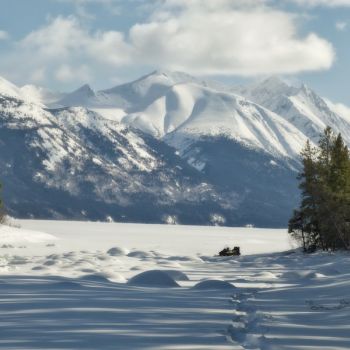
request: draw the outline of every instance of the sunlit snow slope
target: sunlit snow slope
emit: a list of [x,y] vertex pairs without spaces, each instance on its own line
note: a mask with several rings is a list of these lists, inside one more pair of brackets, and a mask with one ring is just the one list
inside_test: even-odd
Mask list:
[[19,88],[4,79],[0,80],[1,170],[0,176],[4,183],[4,195],[10,213],[20,217],[71,218],[147,222],[159,222],[197,224],[285,226],[291,211],[297,204],[299,198],[296,181],[296,175],[300,165],[299,152],[309,137],[314,143],[327,124],[341,132],[350,144],[350,119],[337,113],[338,109],[305,86],[298,88],[289,85],[277,78],[268,78],[248,87],[230,87],[196,78],[184,73],[164,71],[156,71],[135,81],[104,90],[95,91],[87,84],[71,93],[58,93],[30,85]]

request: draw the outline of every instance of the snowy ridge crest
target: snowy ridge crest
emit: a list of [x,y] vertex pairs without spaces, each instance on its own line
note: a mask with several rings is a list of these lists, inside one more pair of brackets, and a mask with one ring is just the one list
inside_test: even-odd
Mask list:
[[[327,124],[343,134],[346,141],[350,145],[350,117],[341,115],[337,106],[319,96],[305,85],[294,87],[274,77],[246,87],[230,87],[196,78],[182,72],[156,71],[135,81],[104,90],[96,91],[86,84],[71,93],[57,93],[30,84],[20,88],[0,78],[0,179],[10,179],[3,192],[12,216],[67,218],[102,220],[108,217],[115,221],[158,222],[197,224],[213,224],[218,216],[225,225],[251,224],[273,226],[284,226],[298,198],[296,175],[299,165],[299,153],[308,138],[315,142]],[[27,193],[27,198],[23,199],[21,193]],[[189,215],[195,209],[196,215]]]

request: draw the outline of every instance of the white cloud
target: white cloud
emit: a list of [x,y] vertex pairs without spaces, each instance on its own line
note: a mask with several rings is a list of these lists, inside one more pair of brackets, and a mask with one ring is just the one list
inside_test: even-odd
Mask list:
[[29,81],[35,83],[44,81],[46,76],[47,76],[46,68],[44,67],[38,67],[40,68],[36,68],[29,73]]
[[[66,18],[62,17],[58,17],[54,19],[47,25],[31,33],[18,43],[18,47],[25,52],[35,51],[38,57],[42,59],[62,61],[67,60],[82,59],[99,60],[103,62],[110,62],[116,65],[125,64],[129,57],[129,46],[126,42],[122,33],[114,31],[97,31],[91,34],[75,17],[71,16]],[[32,57],[35,61],[38,58]]]
[[350,0],[290,0],[300,5],[309,6],[317,6],[336,7],[345,7],[350,6]]
[[0,30],[0,40],[5,40],[9,39],[9,35],[6,31],[2,30]]
[[[223,4],[223,8],[213,6],[211,2],[207,2],[208,6],[199,6],[199,1],[190,1],[191,5],[183,6],[179,13],[165,10],[154,13],[152,21],[142,24],[136,24],[130,31],[130,40],[134,48],[143,59],[150,64],[165,65],[173,69],[192,71],[202,74],[227,74],[248,75],[279,73],[294,73],[306,70],[328,69],[333,62],[334,54],[332,46],[325,40],[312,33],[303,38],[298,36],[294,17],[287,13],[267,8],[236,9],[228,8],[227,1],[219,0]],[[170,0],[178,5],[186,2],[180,0]]]
[[21,40],[15,43],[11,52],[0,57],[0,66],[12,74],[12,79],[25,83],[29,82],[42,83],[52,80],[62,83],[76,82],[77,83],[90,81],[94,79],[94,74],[100,74],[106,64],[109,69],[126,64],[130,56],[129,47],[126,43],[122,33],[111,31],[97,31],[92,33],[82,25],[76,17],[59,17],[52,19],[44,26],[30,33]]
[[327,103],[331,109],[348,121],[350,122],[350,107],[347,106],[341,103],[334,103],[331,101],[325,98],[324,98]]
[[82,65],[77,67],[73,67],[66,64],[62,64],[64,65],[59,66],[57,70],[55,71],[54,75],[57,80],[64,83],[68,82],[81,81],[89,81],[89,79],[91,79],[90,71],[88,67],[86,65]]
[[[261,74],[296,73],[304,71],[327,69],[331,66],[335,55],[332,45],[313,32],[303,36],[298,33],[298,16],[265,5],[265,0],[178,0],[162,0],[153,9],[145,22],[133,24],[126,33],[116,31],[90,30],[75,16],[52,18],[42,27],[32,32],[15,44],[12,52],[0,58],[1,66],[6,67],[19,79],[32,79],[55,80],[61,82],[92,80],[97,76],[115,76],[117,70],[133,67],[157,67],[180,70],[205,75],[217,74],[249,76]],[[21,64],[25,60],[26,65]]]
[[347,29],[348,23],[344,21],[339,21],[335,23],[335,26],[338,31],[345,31]]

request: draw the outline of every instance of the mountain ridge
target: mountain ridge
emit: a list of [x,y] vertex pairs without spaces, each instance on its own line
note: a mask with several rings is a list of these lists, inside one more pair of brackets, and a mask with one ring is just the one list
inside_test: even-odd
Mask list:
[[230,87],[196,78],[184,73],[156,71],[130,82],[109,89],[96,91],[86,84],[71,93],[56,93],[34,86],[19,87],[0,79],[0,177],[4,183],[4,198],[10,214],[22,217],[104,220],[108,217],[115,221],[164,223],[246,225],[281,227],[285,225],[292,210],[298,202],[296,175],[300,166],[299,153],[308,138],[315,142],[323,127],[329,123],[337,131],[341,130],[347,143],[350,144],[350,122],[336,113],[329,103],[305,86],[293,87],[275,77],[247,87]]

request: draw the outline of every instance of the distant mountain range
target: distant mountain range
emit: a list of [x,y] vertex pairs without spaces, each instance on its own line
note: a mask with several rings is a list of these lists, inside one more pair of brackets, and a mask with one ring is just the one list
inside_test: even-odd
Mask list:
[[131,222],[171,223],[239,226],[247,224],[269,227],[286,226],[289,215],[299,200],[296,177],[300,164],[298,154],[308,138],[314,143],[327,125],[342,133],[347,143],[350,144],[350,117],[340,114],[333,104],[319,96],[305,85],[294,87],[275,77],[269,78],[249,86],[231,87],[219,83],[200,80],[185,73],[162,71],[156,71],[135,81],[98,92],[86,85],[70,93],[55,93],[44,88],[28,85],[20,88],[0,77],[0,178],[4,186],[3,195],[9,214],[19,217],[100,220]]

